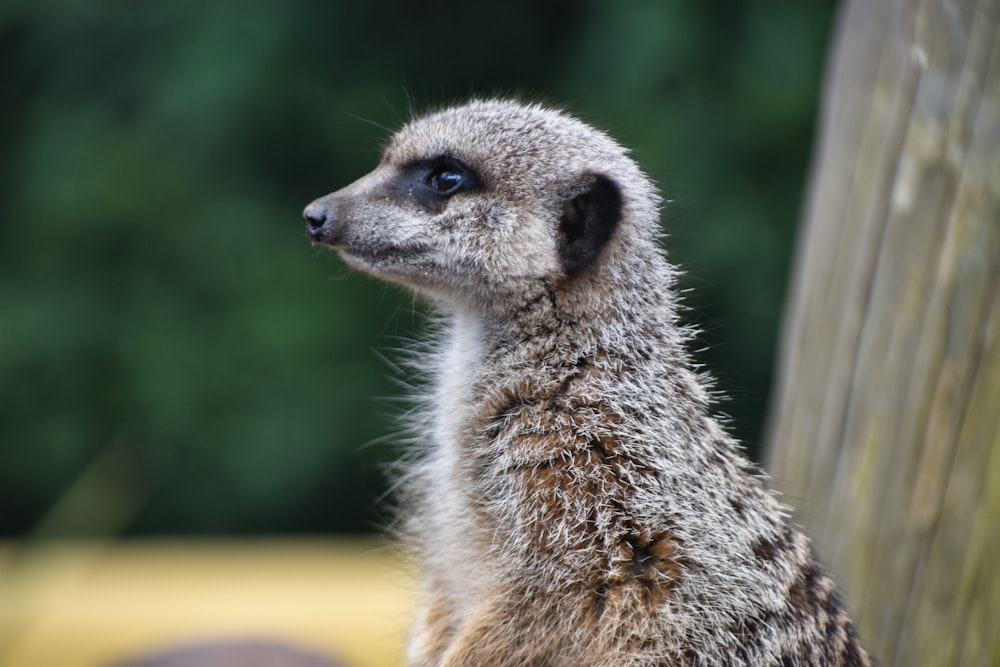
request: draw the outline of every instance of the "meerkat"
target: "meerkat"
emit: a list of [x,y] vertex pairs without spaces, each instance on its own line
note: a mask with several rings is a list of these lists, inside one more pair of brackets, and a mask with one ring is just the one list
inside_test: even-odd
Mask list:
[[685,348],[693,333],[679,322],[675,270],[660,247],[659,193],[624,149],[609,136],[558,110],[511,101],[480,100],[417,117],[392,136],[377,168],[357,181],[308,205],[303,215],[311,242],[333,248],[353,267],[426,295],[447,317],[448,325],[428,354],[431,387],[418,436],[426,443],[407,477],[405,533],[421,567],[420,609],[407,653],[410,664],[423,667],[491,666],[870,665],[830,580],[812,557],[807,537],[788,524],[784,508],[712,414],[706,378],[697,372]]

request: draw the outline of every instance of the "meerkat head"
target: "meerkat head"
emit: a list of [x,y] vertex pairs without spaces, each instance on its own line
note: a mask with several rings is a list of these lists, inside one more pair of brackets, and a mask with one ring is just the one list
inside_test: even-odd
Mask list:
[[413,120],[392,137],[377,169],[346,187],[312,202],[304,211],[310,240],[334,248],[354,267],[439,298],[472,306],[530,296],[543,286],[564,283],[601,270],[622,235],[622,225],[640,223],[653,227],[641,236],[655,237],[657,198],[651,185],[622,147],[604,134],[564,114],[537,106],[505,101],[478,101]]

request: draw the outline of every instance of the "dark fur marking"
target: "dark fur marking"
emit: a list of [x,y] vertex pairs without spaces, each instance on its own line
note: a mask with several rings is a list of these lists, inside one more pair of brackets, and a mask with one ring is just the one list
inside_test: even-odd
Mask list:
[[847,637],[843,655],[844,661],[844,667],[863,667],[867,664],[864,659],[861,653],[860,642],[854,627],[849,621],[844,629]]
[[559,312],[557,297],[555,291],[550,288],[547,293],[552,309],[554,317],[561,323],[561,318],[559,317],[558,310]]
[[573,380],[583,374],[587,368],[592,362],[591,356],[584,356],[579,358],[570,364],[564,366],[570,370],[569,374],[558,387],[555,393],[551,398],[554,399],[565,394]]
[[552,298],[547,294],[541,294],[517,307],[514,311],[511,312],[511,319],[515,319],[520,316],[528,313],[537,305],[547,298]]
[[509,417],[522,408],[536,405],[538,401],[531,399],[517,397],[513,398],[500,409],[497,412],[497,418],[504,418]]
[[647,604],[658,605],[672,590],[674,585],[681,575],[682,567],[677,555],[676,539],[668,533],[661,533],[650,536],[634,533],[622,537],[622,543],[627,553],[631,555],[627,578],[640,584],[643,588],[643,594]]
[[602,581],[598,586],[594,593],[594,603],[597,617],[600,618],[603,614],[605,610],[606,600],[609,590],[609,585],[606,581]]
[[559,225],[560,239],[560,255],[564,270],[571,276],[578,274],[592,264],[596,260],[616,229],[622,218],[622,195],[616,183],[605,175],[595,174],[589,177],[593,179],[587,191],[566,202]]
[[632,536],[624,538],[632,549],[631,573],[633,577],[640,577],[647,574],[650,566],[649,562],[653,557],[649,549],[649,544],[645,545],[641,544],[637,536]]
[[554,400],[554,399],[567,393],[569,387],[575,377],[576,377],[577,373],[575,372],[565,378],[560,384],[557,388],[554,394],[550,400]]
[[814,561],[810,561],[803,569],[800,575],[789,589],[789,603],[792,608],[807,615],[813,615],[819,608],[823,601],[821,598],[822,592],[821,584],[823,577],[818,565]]
[[745,505],[741,499],[737,497],[730,497],[729,501],[733,509],[737,514],[741,518],[745,518],[746,510]]
[[551,394],[527,397],[516,395],[509,398],[494,412],[492,417],[487,420],[488,430],[495,431],[499,430],[504,422],[522,408],[543,405],[545,409],[558,412],[563,412],[585,406],[575,405],[569,406],[561,405],[558,399],[566,395],[573,380],[583,374],[592,361],[591,357],[581,357],[571,364],[566,365],[570,372]]
[[753,546],[753,551],[758,560],[769,562],[775,560],[779,551],[779,546],[772,541],[766,538],[762,538]]
[[598,454],[603,462],[606,462],[614,456],[607,442],[601,438],[592,435],[588,437],[587,442],[588,446]]

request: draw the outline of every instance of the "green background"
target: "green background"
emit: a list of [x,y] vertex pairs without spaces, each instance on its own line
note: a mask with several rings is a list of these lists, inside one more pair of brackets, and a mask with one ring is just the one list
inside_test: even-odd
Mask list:
[[688,317],[703,327],[697,359],[713,372],[734,432],[755,452],[763,424],[781,307],[808,162],[833,3],[762,0],[747,2],[270,2],[67,2],[6,2],[0,10],[0,451],[0,535],[357,532],[376,528],[385,511],[383,463],[394,458],[392,415],[402,410],[391,366],[380,359],[420,334],[422,306],[405,293],[349,271],[333,254],[310,248],[300,218],[303,205],[371,170],[389,131],[415,112],[477,95],[512,94],[562,106],[620,139],[673,202],[663,213],[669,255],[686,270]]

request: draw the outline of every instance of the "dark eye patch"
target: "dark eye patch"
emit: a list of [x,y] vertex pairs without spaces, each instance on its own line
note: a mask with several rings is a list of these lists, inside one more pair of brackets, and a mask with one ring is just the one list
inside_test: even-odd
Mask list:
[[482,186],[478,174],[457,159],[445,156],[442,156],[416,163],[406,171],[409,182],[409,191],[419,204],[435,212],[442,210],[447,200],[460,192],[477,190]]

